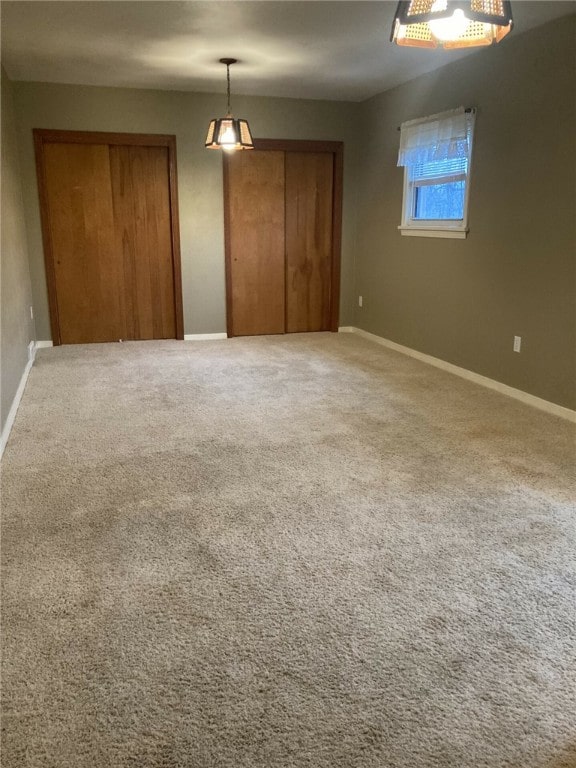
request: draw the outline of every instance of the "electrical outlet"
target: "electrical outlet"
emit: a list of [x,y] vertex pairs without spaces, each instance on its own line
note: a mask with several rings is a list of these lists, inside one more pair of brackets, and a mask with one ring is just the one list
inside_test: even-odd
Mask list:
[[521,349],[521,337],[519,336],[514,336],[513,349],[514,352],[520,353]]
[[363,297],[360,295],[358,298],[358,303],[359,307],[362,307],[363,305]]

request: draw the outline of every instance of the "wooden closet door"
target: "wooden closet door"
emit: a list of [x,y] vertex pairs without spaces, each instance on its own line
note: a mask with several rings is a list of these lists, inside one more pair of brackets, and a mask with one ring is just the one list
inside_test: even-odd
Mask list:
[[226,164],[228,264],[229,273],[228,292],[229,330],[233,336],[284,333],[285,328],[284,185],[284,152],[240,151],[229,157]]
[[332,153],[287,152],[285,169],[286,199],[286,333],[330,330],[331,320],[332,243],[333,209],[333,157]]
[[53,256],[58,315],[62,343],[80,343],[96,341],[115,341],[125,336],[125,324],[121,298],[124,282],[121,265],[116,255],[108,145],[45,143],[44,150],[46,193],[49,211],[51,239],[55,245]]
[[121,297],[126,327],[124,339],[158,339],[175,338],[176,332],[169,190],[168,179],[168,147],[126,146],[110,146],[110,162],[115,233],[115,246],[123,276],[124,290]]
[[102,342],[135,339],[183,338],[175,138],[167,135],[67,131],[34,129],[34,136],[52,337],[55,344]]
[[277,333],[337,330],[338,324],[342,199],[342,143],[267,139],[255,139],[255,150],[224,157],[224,173],[227,307],[227,328],[229,336]]

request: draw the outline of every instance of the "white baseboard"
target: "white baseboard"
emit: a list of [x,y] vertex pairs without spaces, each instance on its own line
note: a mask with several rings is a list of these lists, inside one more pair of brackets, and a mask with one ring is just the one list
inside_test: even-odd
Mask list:
[[544,411],[576,423],[576,411],[567,408],[530,394],[479,374],[426,354],[355,327],[341,327],[338,331],[354,333],[381,345],[399,352],[478,384],[486,387]]
[[[227,333],[210,333],[208,334],[187,334],[183,337],[185,341],[192,341],[215,340],[226,339],[228,338]],[[37,341],[35,345],[35,349],[53,347],[53,342],[50,340],[44,340],[42,341]]]
[[183,337],[185,341],[198,341],[219,340],[228,338],[227,333],[211,333],[207,334],[187,334]]
[[2,457],[12,429],[20,402],[25,389],[29,374],[34,362],[34,353],[29,354],[29,358],[26,366],[24,370],[16,392],[3,429],[0,436],[0,460]]
[[[227,333],[210,333],[208,334],[187,334],[183,337],[185,341],[195,341],[228,339]],[[35,345],[35,349],[53,347],[53,342],[50,340],[45,340],[43,341],[37,341]]]

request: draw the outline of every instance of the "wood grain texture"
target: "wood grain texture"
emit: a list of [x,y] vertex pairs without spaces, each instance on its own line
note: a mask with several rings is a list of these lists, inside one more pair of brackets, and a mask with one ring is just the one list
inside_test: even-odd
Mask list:
[[[52,335],[54,344],[114,340],[121,338],[184,338],[180,253],[175,136],[167,135],[67,131],[33,129]],[[85,216],[78,204],[68,207],[57,197],[71,198],[84,185]],[[80,215],[86,230],[83,239],[79,222],[72,223],[73,215]],[[141,265],[150,260],[152,253],[157,261],[142,272]],[[69,252],[79,248],[83,254],[72,259]],[[63,258],[72,269],[69,276],[65,276]],[[144,309],[147,295],[155,304]],[[92,261],[84,270],[81,259]],[[101,147],[95,155],[89,148],[94,146]],[[138,273],[126,267],[140,265]],[[94,162],[100,163],[100,169],[94,173]],[[113,183],[112,166],[118,177]],[[61,243],[60,238],[63,228],[67,231]],[[65,158],[70,150],[71,163]],[[86,290],[87,280],[93,286]]]
[[[290,329],[286,322],[294,329],[309,330],[318,328],[337,331],[339,324],[340,275],[342,212],[343,142],[272,139],[254,139],[256,152],[243,153],[242,164],[248,164],[252,159],[267,153],[283,153],[286,159],[293,154],[323,155],[325,159],[317,161],[326,169],[332,164],[332,180],[331,191],[327,191],[331,213],[330,250],[329,254],[328,309],[326,305],[326,282],[325,278],[326,258],[325,249],[321,248],[323,268],[310,280],[303,280],[307,295],[302,301],[309,302],[313,296],[320,296],[320,301],[315,304],[320,307],[321,320],[311,318],[315,314],[295,305],[285,311],[284,333]],[[235,335],[233,319],[238,310],[240,296],[236,296],[236,308],[234,311],[234,277],[231,241],[232,230],[230,196],[233,182],[240,173],[241,166],[237,165],[232,172],[233,157],[224,155],[223,162],[226,284],[227,330],[229,336]],[[297,267],[298,249],[297,237],[305,241],[308,236],[298,235],[297,212],[286,210],[285,225],[289,216],[293,217],[292,230],[294,249],[291,253],[291,269],[302,275],[309,267],[302,263]],[[321,227],[326,235],[326,208],[322,207],[323,224],[316,220],[316,214],[308,216],[310,225]],[[285,292],[290,289],[286,282],[287,267],[285,262]],[[296,322],[298,314],[307,316],[305,323],[302,317]],[[260,195],[267,194],[264,187]],[[306,249],[306,242],[299,244]],[[266,332],[254,329],[254,333]]]
[[332,244],[331,291],[330,330],[338,333],[339,323],[340,293],[341,257],[342,233],[343,198],[343,172],[344,160],[343,156],[344,144],[339,141],[333,151],[333,204],[332,227]]
[[166,145],[168,149],[169,165],[169,181],[171,225],[172,260],[173,267],[176,338],[184,340],[184,327],[181,259],[179,213],[178,188],[177,161],[176,136],[166,136]]
[[61,340],[56,285],[55,264],[53,252],[49,212],[48,191],[44,158],[44,144],[43,131],[36,128],[33,132],[35,151],[35,159],[37,178],[41,219],[42,239],[48,298],[52,343],[60,346]]
[[113,145],[109,147],[115,232],[115,248],[122,265],[124,290],[121,297],[126,325],[125,339],[159,339],[174,338],[176,334],[168,172],[168,151],[166,147],[132,146]]
[[75,131],[52,129],[34,129],[34,134],[39,136],[46,143],[87,144],[124,145],[151,146],[175,146],[175,137],[171,135],[88,131]]
[[333,157],[332,153],[287,152],[285,159],[286,231],[286,332],[309,332],[329,330],[331,317],[332,224],[333,194]]
[[222,162],[223,172],[223,202],[224,224],[225,267],[226,301],[226,329],[228,337],[233,337],[234,333],[233,324],[232,297],[233,292],[232,279],[231,227],[230,194],[230,171],[229,154],[222,152],[223,158]]
[[229,262],[229,307],[230,313],[229,334],[235,336],[285,333],[284,237],[285,220],[284,209],[284,152],[239,152],[226,158],[227,168],[227,258]]
[[45,143],[44,148],[47,200],[49,212],[60,337],[61,343],[78,343],[116,341],[127,334],[121,300],[124,283],[123,273],[116,255],[108,145]]
[[335,154],[342,151],[343,146],[342,142],[332,141],[306,140],[254,138],[254,146],[256,150],[263,151],[305,152],[323,152]]

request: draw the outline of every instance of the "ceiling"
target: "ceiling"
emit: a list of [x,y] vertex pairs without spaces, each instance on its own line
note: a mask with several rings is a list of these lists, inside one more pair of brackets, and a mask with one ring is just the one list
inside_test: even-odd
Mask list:
[[[239,58],[231,74],[234,94],[359,101],[476,51],[427,51],[395,47],[388,39],[397,2],[388,0],[304,0],[256,0],[212,0],[205,2],[168,0],[98,1],[30,2],[26,0],[2,1],[2,61],[10,78],[17,80],[208,92],[222,92],[225,87],[225,69],[217,60],[225,56]],[[576,11],[576,2],[566,1],[512,0],[515,27],[512,35]]]

